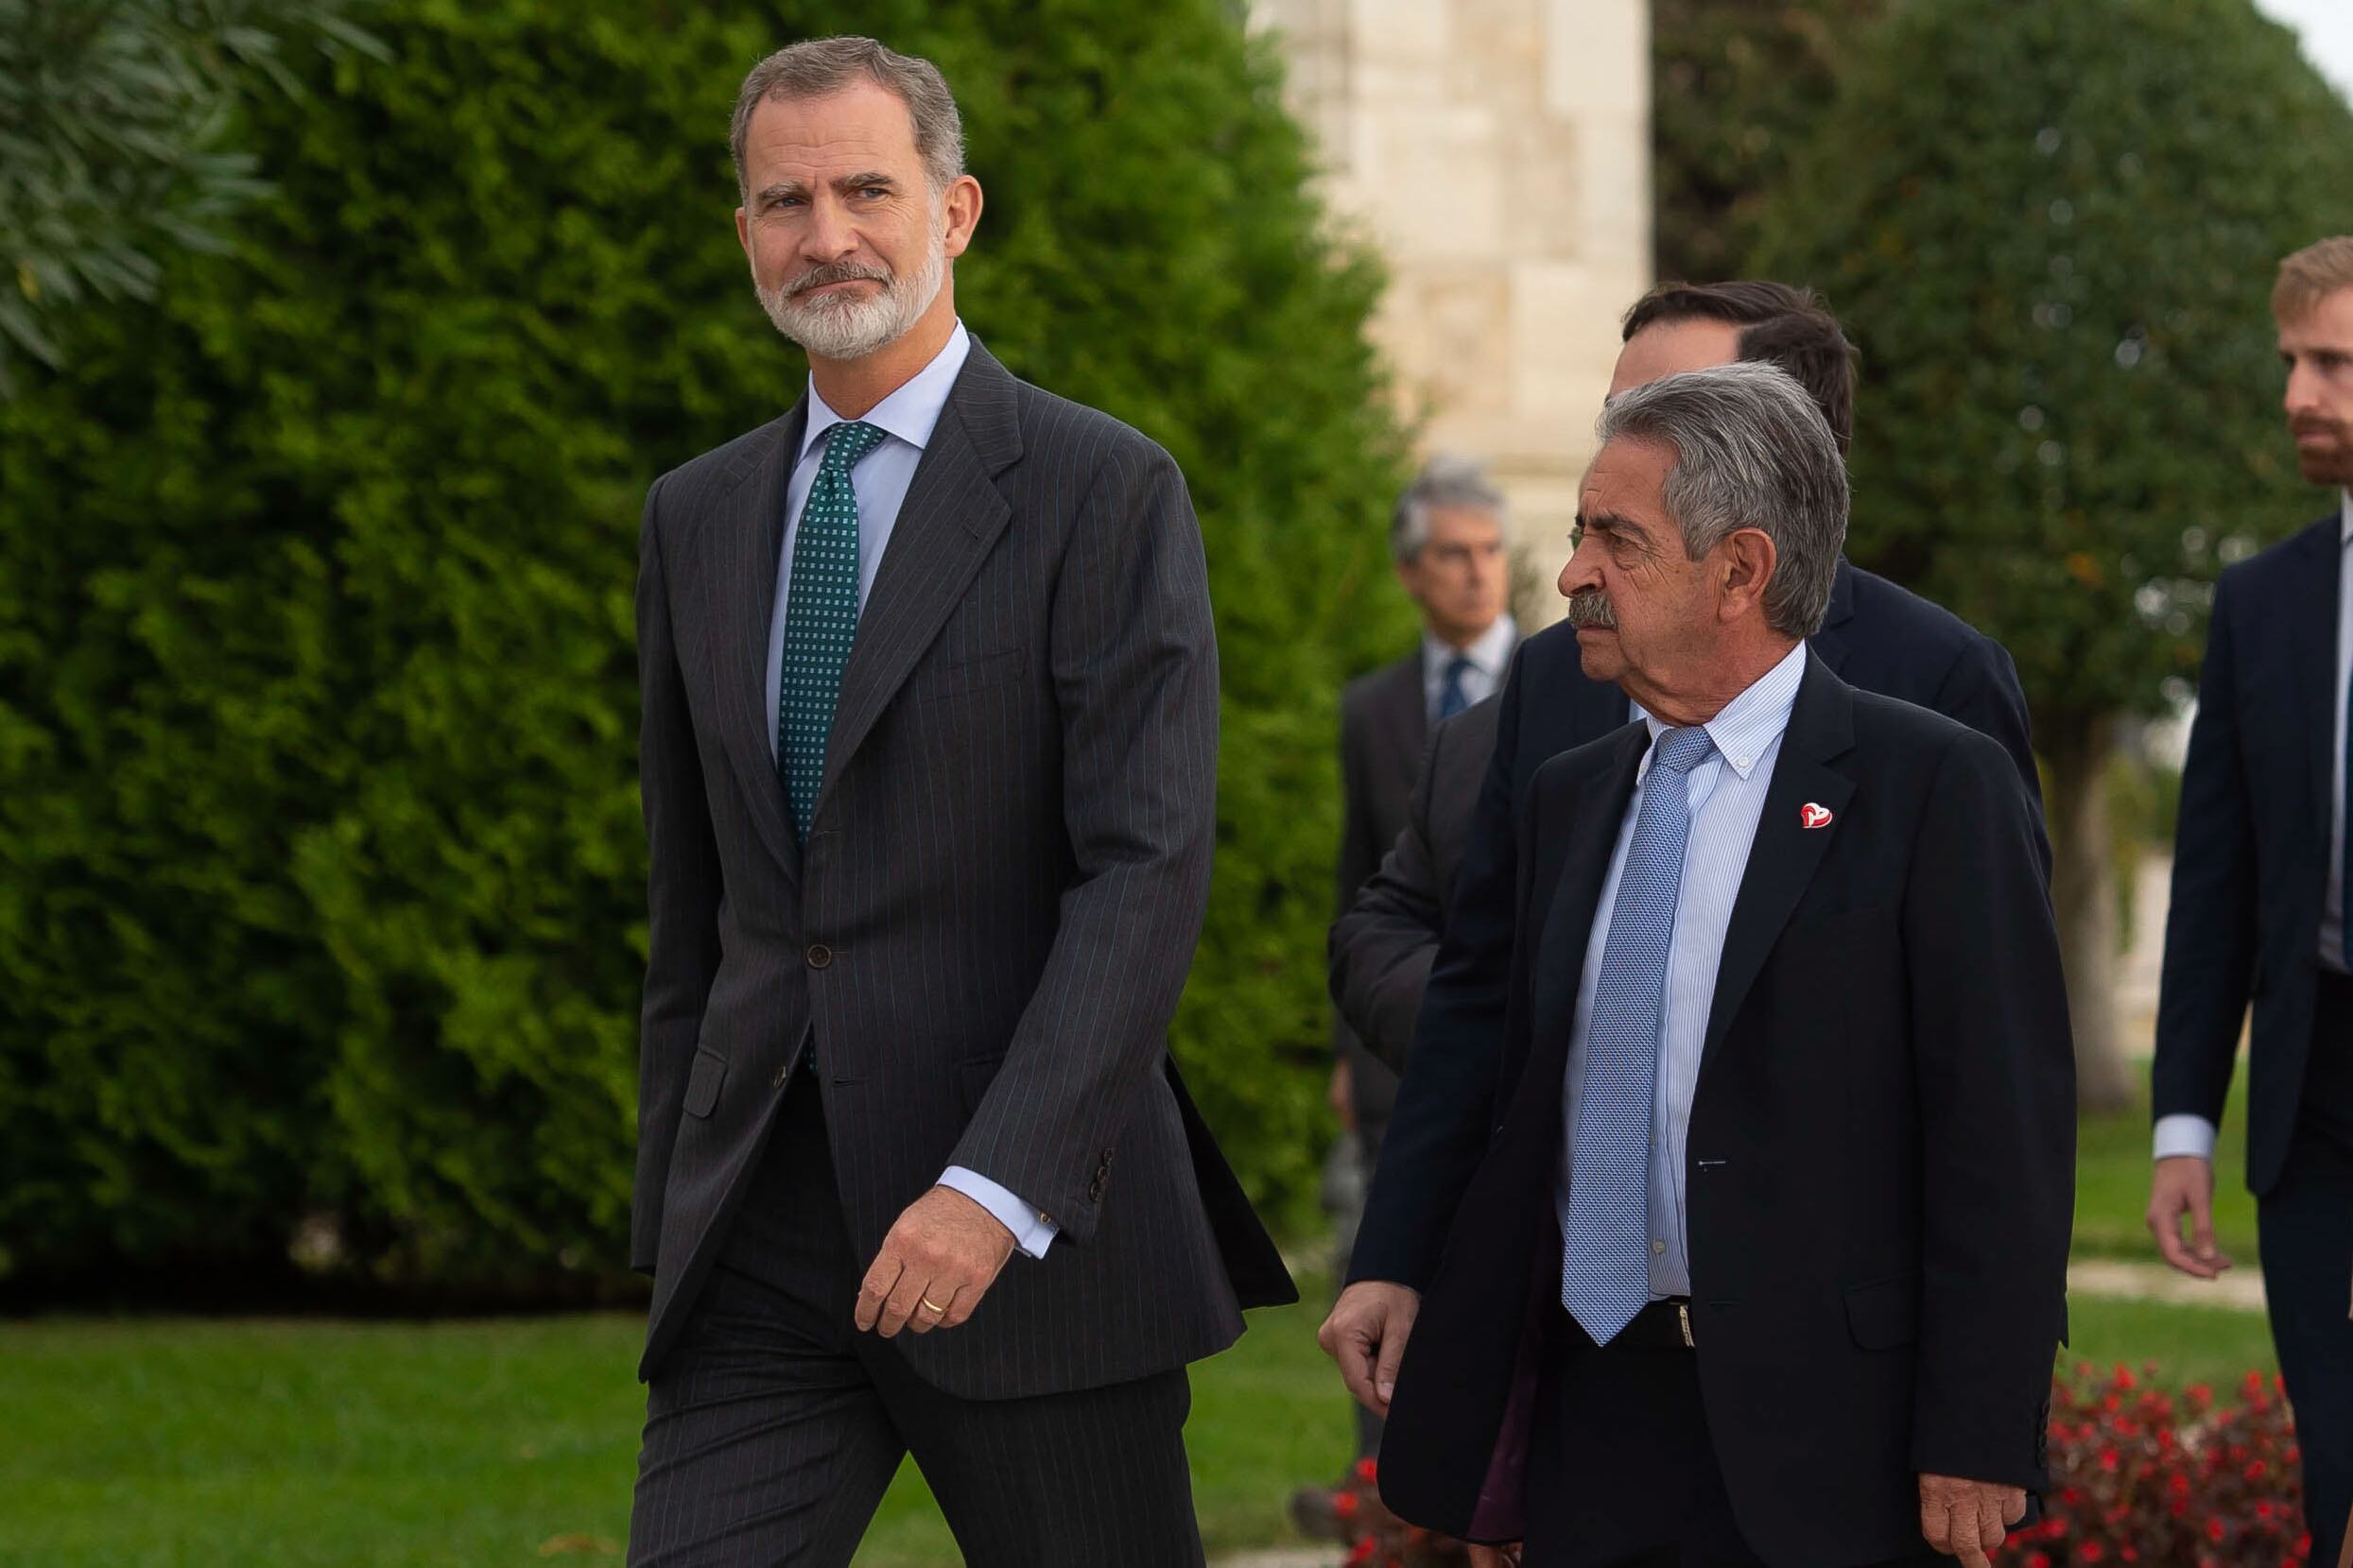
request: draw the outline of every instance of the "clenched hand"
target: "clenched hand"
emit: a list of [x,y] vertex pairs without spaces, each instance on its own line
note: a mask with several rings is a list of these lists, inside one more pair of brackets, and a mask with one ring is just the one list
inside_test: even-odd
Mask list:
[[1388,1282],[1365,1281],[1347,1286],[1318,1334],[1319,1345],[1335,1359],[1350,1393],[1374,1412],[1386,1418],[1398,1369],[1419,1306],[1418,1293],[1403,1285]]
[[853,1316],[857,1328],[890,1338],[904,1327],[917,1334],[960,1325],[970,1318],[1013,1249],[1014,1238],[1005,1226],[972,1198],[950,1188],[937,1185],[899,1215],[864,1277]]
[[1922,1535],[1934,1551],[1957,1557],[1965,1568],[1990,1568],[1989,1554],[2003,1544],[2008,1527],[2022,1519],[2027,1500],[2022,1488],[1926,1473],[1919,1474]]

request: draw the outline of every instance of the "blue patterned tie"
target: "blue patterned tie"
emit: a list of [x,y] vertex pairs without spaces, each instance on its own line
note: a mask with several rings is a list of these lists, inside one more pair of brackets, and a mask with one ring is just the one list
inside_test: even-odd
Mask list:
[[1438,716],[1441,720],[1451,717],[1464,711],[1469,705],[1462,680],[1473,664],[1468,656],[1458,653],[1446,666],[1445,682],[1440,697]]
[[842,677],[852,651],[858,616],[859,521],[852,476],[853,466],[885,438],[885,430],[861,422],[846,422],[830,428],[821,467],[805,504],[793,547],[787,591],[779,698],[777,757],[798,839],[806,840],[822,778],[826,750]]
[[1656,1065],[1662,1041],[1664,1003],[1674,916],[1690,825],[1687,775],[1714,750],[1704,728],[1665,730],[1657,740],[1615,900],[1584,1044],[1582,1087],[1574,1130],[1561,1284],[1562,1302],[1598,1345],[1612,1340],[1649,1301],[1648,1186]]

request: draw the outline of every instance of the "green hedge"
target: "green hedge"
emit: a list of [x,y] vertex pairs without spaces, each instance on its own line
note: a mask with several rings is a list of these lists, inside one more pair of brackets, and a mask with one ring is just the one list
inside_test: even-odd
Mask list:
[[318,65],[306,97],[261,102],[245,130],[278,195],[247,216],[234,255],[178,257],[154,306],[82,315],[63,340],[69,370],[32,377],[0,419],[0,1272],[282,1257],[299,1222],[342,1236],[344,1267],[401,1281],[478,1281],[610,1267],[621,1255],[634,1113],[634,1008],[644,937],[630,606],[638,501],[653,474],[784,409],[805,372],[756,311],[730,227],[725,118],[748,64],[792,37],[856,28],[938,59],[960,95],[989,210],[958,281],[964,318],[1016,371],[1124,417],[1171,448],[1190,479],[1208,542],[1226,681],[1218,871],[1208,929],[1176,1031],[1179,1054],[1255,1193],[1284,1217],[1305,1211],[1320,1133],[1321,949],[1336,827],[1333,697],[1340,681],[1410,634],[1384,579],[1379,526],[1403,455],[1362,336],[1377,279],[1320,239],[1300,135],[1279,112],[1272,68],[1220,2],[619,8],[537,0],[420,0],[369,15],[390,58]]

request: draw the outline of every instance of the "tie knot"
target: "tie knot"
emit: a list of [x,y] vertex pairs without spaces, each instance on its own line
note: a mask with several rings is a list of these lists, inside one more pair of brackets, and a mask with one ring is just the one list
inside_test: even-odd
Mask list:
[[1473,668],[1473,662],[1467,654],[1458,652],[1448,663],[1445,671],[1445,679],[1451,682],[1458,682]]
[[837,423],[827,436],[827,445],[823,462],[825,466],[846,469],[856,463],[874,448],[888,433],[879,427],[863,422],[853,421]]
[[1662,732],[1656,743],[1653,759],[1654,765],[1662,767],[1678,775],[1687,774],[1704,760],[1715,749],[1712,739],[1704,727],[1670,729]]

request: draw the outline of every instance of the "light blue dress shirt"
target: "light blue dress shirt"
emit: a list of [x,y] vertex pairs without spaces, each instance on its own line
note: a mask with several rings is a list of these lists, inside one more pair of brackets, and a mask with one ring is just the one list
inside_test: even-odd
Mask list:
[[[858,508],[858,598],[861,614],[914,474],[970,351],[970,336],[959,320],[950,338],[932,361],[862,417],[863,422],[883,429],[886,438],[854,468],[851,478]],[[801,451],[787,485],[786,530],[779,558],[774,610],[769,632],[765,671],[770,714],[778,712],[791,563],[802,513],[820,469],[828,431],[844,421],[819,394],[812,379],[807,394],[808,415]],[[1059,1228],[1037,1209],[998,1183],[964,1166],[949,1166],[938,1182],[977,1201],[1011,1232],[1019,1249],[1031,1258],[1043,1257]],[[771,724],[768,736],[772,758],[778,737]]]
[[1459,653],[1468,659],[1462,681],[1466,706],[1474,705],[1494,694],[1500,686],[1518,639],[1515,619],[1507,612],[1468,646],[1459,649],[1426,629],[1423,640],[1423,679],[1426,720],[1433,726],[1439,721],[1448,665]]
[[[1670,940],[1659,1063],[1656,1073],[1648,1193],[1651,1295],[1655,1300],[1691,1293],[1685,1218],[1685,1162],[1690,1109],[1724,939],[1804,669],[1807,650],[1802,643],[1704,726],[1717,749],[1684,779],[1692,817]],[[1578,1244],[1566,1232],[1568,1181],[1585,1049],[1611,919],[1657,738],[1669,727],[1635,707],[1653,742],[1639,765],[1636,790],[1625,812],[1598,903],[1576,1000],[1569,1060],[1563,1091],[1566,1137],[1556,1177],[1556,1211],[1564,1226],[1565,1246]]]

